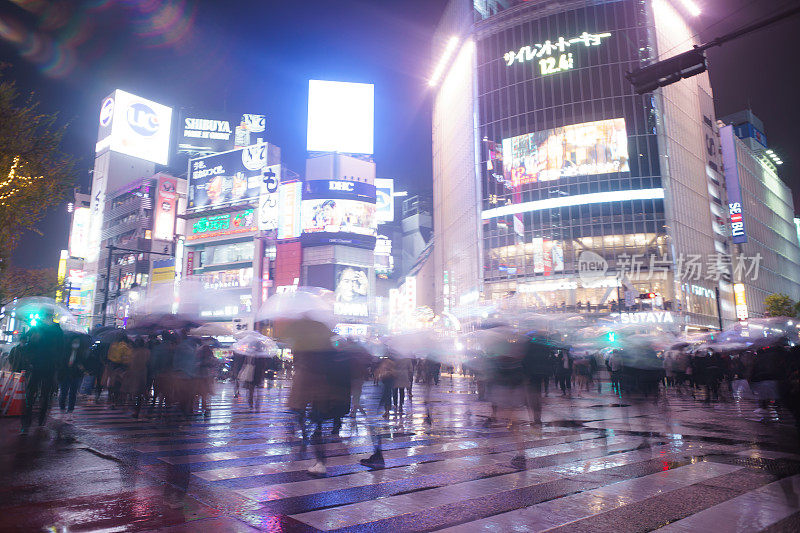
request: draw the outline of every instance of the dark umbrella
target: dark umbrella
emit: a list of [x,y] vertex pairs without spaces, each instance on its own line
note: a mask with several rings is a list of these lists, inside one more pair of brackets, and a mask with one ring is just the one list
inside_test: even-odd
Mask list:
[[104,326],[99,328],[94,329],[91,335],[92,339],[96,342],[106,343],[110,344],[119,340],[125,336],[126,330],[112,326]]
[[144,333],[168,330],[181,330],[187,328],[194,328],[199,327],[202,323],[186,315],[167,313],[153,313],[136,320],[134,328],[131,330],[137,333]]

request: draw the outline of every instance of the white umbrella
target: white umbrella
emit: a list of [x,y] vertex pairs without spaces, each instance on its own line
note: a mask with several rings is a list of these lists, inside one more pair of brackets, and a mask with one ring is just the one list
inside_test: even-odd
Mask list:
[[333,315],[333,303],[334,297],[331,291],[314,287],[298,288],[295,292],[278,293],[268,298],[257,314],[258,320],[274,320],[278,319],[301,320],[310,320],[322,323],[331,328],[337,323]]
[[202,337],[229,336],[233,333],[227,324],[219,323],[207,323],[189,331],[190,335]]
[[8,307],[6,313],[9,314],[13,311],[16,315],[17,319],[28,322],[32,327],[46,316],[52,316],[54,320],[60,324],[63,330],[68,331],[85,333],[86,329],[78,325],[77,320],[65,305],[57,302],[52,298],[40,296],[20,298]]

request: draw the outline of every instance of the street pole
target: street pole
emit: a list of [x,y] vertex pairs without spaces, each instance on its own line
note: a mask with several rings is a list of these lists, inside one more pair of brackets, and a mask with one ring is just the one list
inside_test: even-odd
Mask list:
[[720,332],[723,330],[723,319],[721,311],[720,292],[719,287],[715,286],[716,305],[717,309]]

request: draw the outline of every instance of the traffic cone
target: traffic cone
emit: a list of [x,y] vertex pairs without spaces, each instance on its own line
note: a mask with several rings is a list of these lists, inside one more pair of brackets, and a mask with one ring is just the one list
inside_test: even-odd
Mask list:
[[7,416],[21,416],[23,413],[25,405],[25,383],[24,376],[20,373],[16,386],[15,391],[5,414]]
[[4,413],[12,398],[16,387],[17,373],[3,372],[3,377],[2,384],[0,384],[0,413]]

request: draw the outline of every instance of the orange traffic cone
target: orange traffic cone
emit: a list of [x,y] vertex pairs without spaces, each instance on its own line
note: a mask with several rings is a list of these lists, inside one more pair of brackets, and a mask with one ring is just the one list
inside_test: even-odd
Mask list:
[[23,413],[25,405],[25,383],[24,376],[20,374],[16,384],[15,390],[10,402],[7,406],[6,412],[4,414],[7,416],[21,416]]
[[2,386],[0,386],[0,414],[4,414],[8,405],[13,397],[18,377],[17,373],[4,372]]

